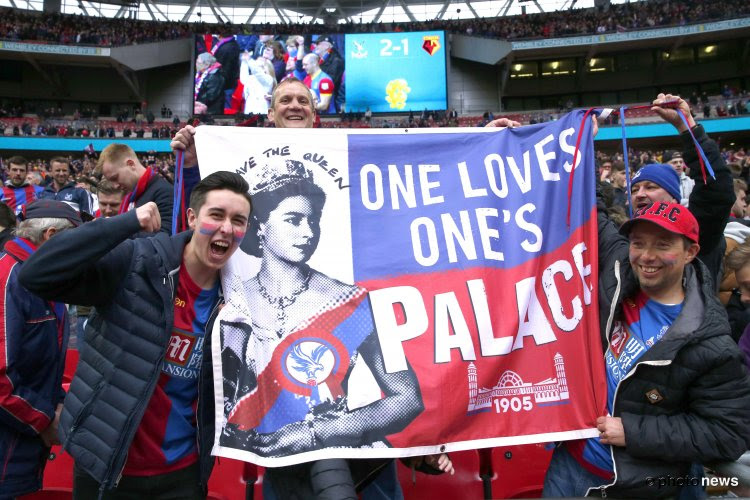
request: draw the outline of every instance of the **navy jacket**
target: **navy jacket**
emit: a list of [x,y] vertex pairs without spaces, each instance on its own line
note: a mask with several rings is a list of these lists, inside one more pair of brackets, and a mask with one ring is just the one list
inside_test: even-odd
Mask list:
[[50,199],[64,202],[72,206],[75,210],[93,215],[92,204],[92,197],[87,191],[81,188],[75,187],[75,182],[71,181],[58,191],[53,190],[54,182],[51,182],[39,195],[39,199]]
[[[61,417],[60,434],[64,447],[74,458],[76,465],[100,483],[102,490],[115,487],[125,464],[129,448],[157,382],[173,327],[173,304],[184,248],[193,235],[190,231],[173,236],[158,232],[154,237],[129,239],[140,229],[135,210],[111,218],[99,219],[60,234],[48,242],[29,260],[20,277],[23,284],[43,297],[97,307],[86,326],[86,339]],[[201,481],[205,489],[213,462],[209,449],[213,441],[213,389],[210,383],[205,384],[201,373],[198,409],[198,446],[200,455]],[[207,326],[206,346],[210,345],[209,333],[217,311],[213,311]],[[202,370],[211,359],[204,350]]]
[[4,253],[0,255],[0,281],[2,288],[0,299],[3,317],[0,326],[0,498],[14,497],[40,489],[43,469],[49,452],[39,435],[52,421],[57,405],[63,400],[64,392],[61,386],[68,336],[68,320],[64,304],[51,303],[30,292],[19,283],[19,273],[23,263],[36,248],[30,241],[18,238],[7,242]]

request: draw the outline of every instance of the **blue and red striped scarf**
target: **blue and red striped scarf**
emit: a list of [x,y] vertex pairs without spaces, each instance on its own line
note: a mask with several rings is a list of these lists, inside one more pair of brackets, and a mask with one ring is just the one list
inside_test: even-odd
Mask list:
[[135,203],[145,191],[152,179],[158,175],[153,169],[147,168],[145,173],[139,179],[134,190],[127,194],[124,198],[119,209],[118,214],[122,214],[127,212],[133,208]]

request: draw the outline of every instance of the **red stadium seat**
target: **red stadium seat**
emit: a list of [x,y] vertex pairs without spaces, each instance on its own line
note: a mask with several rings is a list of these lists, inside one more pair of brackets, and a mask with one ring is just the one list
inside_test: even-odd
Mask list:
[[[72,492],[73,480],[73,459],[69,454],[63,451],[61,446],[53,446],[51,450],[51,456],[55,457],[47,463],[44,474],[43,483],[43,490],[35,494],[48,496],[34,497],[30,498],[61,498],[62,499],[71,498],[71,496],[66,496],[64,492]],[[60,493],[58,497],[46,492]]]
[[73,498],[72,492],[72,488],[51,488],[49,489],[45,489],[26,495],[17,498],[19,500],[67,500]]
[[541,496],[543,486],[544,476],[551,460],[552,450],[545,449],[546,444],[534,444],[528,445],[498,447],[492,449],[492,498],[537,498]]
[[229,458],[218,457],[214,465],[214,469],[208,482],[208,498],[216,500],[237,500],[245,498],[245,467],[249,464]]

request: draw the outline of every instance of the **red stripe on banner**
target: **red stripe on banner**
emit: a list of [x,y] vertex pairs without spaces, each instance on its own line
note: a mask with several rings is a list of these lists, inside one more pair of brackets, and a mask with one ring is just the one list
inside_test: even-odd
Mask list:
[[[258,377],[256,389],[240,399],[227,418],[228,423],[235,424],[242,430],[249,430],[259,426],[268,409],[273,406],[283,388],[305,396],[310,396],[313,387],[305,388],[290,385],[285,382],[286,378],[278,371],[282,365],[281,359],[285,350],[283,341],[274,351],[272,359]],[[285,337],[286,344],[306,336],[321,338],[336,344],[337,350],[342,353],[346,353],[346,348],[330,333],[353,313],[367,295],[363,293],[346,303],[346,307],[339,307],[323,313],[316,318],[304,328]],[[347,362],[342,362],[327,382],[332,393],[339,391],[349,366]],[[349,355],[342,355],[341,359],[348,360]]]
[[[403,326],[426,313],[428,324],[424,331],[384,349],[384,357],[404,355],[416,373],[426,408],[404,431],[388,438],[394,447],[426,446],[441,443],[552,433],[593,428],[597,417],[604,414],[606,403],[606,386],[597,307],[597,247],[585,248],[581,241],[596,241],[596,209],[586,224],[575,230],[568,241],[556,250],[511,269],[476,268],[371,281],[359,284],[368,289],[374,311],[379,297],[376,291],[396,287],[417,288],[422,299],[421,305],[397,303],[393,307],[396,324]],[[469,342],[461,344],[462,332],[468,331]],[[479,328],[488,315],[492,327]],[[452,343],[452,348],[438,347]]]

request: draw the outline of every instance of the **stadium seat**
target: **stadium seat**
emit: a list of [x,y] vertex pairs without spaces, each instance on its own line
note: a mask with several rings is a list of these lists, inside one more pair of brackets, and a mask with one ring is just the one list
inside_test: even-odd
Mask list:
[[19,500],[67,500],[73,498],[72,491],[72,487],[70,488],[55,488],[45,489],[26,495],[17,498]]
[[[242,461],[221,457],[217,457],[215,464],[208,486],[208,499],[219,500],[232,500],[240,498],[245,498],[246,484],[246,480],[253,480],[251,469],[255,467]],[[261,498],[258,494],[255,498]]]
[[541,497],[545,473],[551,460],[552,450],[545,449],[546,444],[532,444],[529,445],[496,447],[492,449],[492,498],[536,498]]
[[[48,496],[32,497],[30,498],[58,498],[63,499],[70,498],[73,496],[66,496],[65,492],[72,492],[73,482],[73,459],[69,454],[63,451],[62,447],[58,445],[52,447],[50,455],[53,458],[47,462],[45,469],[43,485],[43,490],[35,494]],[[61,495],[57,497],[48,492],[52,492]]]

